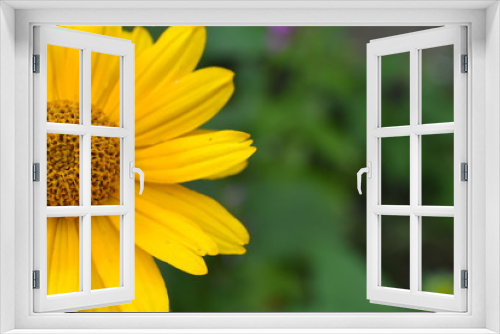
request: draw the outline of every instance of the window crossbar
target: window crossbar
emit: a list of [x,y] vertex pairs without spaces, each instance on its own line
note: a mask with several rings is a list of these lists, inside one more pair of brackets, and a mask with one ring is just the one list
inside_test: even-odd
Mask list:
[[449,122],[447,123],[425,124],[407,126],[385,127],[377,128],[372,131],[372,134],[376,137],[382,138],[393,137],[410,136],[411,134],[420,135],[445,134],[450,133],[454,133],[454,122]]
[[383,215],[408,216],[412,215],[428,217],[454,217],[455,213],[455,210],[453,206],[422,206],[420,205],[416,206],[406,205],[408,206],[398,205],[378,205],[373,207],[371,211],[378,215]]
[[89,134],[93,136],[114,137],[123,138],[127,137],[130,133],[129,129],[123,128],[119,128],[99,126],[90,126],[74,124],[56,123],[47,123],[46,130],[47,128],[47,133],[65,134],[76,135],[84,135]]
[[129,207],[122,205],[104,205],[100,206],[82,206],[68,207],[63,206],[47,207],[46,214],[47,212],[47,217],[74,217],[85,216],[89,214],[93,216],[100,216],[121,215],[129,213],[133,209]]

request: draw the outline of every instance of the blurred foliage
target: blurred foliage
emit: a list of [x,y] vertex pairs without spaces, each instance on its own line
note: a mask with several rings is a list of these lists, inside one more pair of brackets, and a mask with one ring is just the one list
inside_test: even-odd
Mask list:
[[[232,100],[206,127],[216,129],[237,129],[251,134],[258,149],[247,169],[239,175],[220,180],[192,182],[186,185],[218,200],[246,225],[252,238],[246,255],[206,257],[210,274],[203,276],[192,276],[158,261],[168,287],[172,312],[375,312],[408,310],[371,304],[366,298],[366,197],[358,195],[355,185],[355,174],[366,162],[366,45],[370,40],[423,29],[412,27],[299,27],[278,29],[263,27],[208,27],[207,45],[200,67],[221,66],[234,70],[236,90]],[[409,104],[407,89],[401,82],[408,79],[408,60],[395,60],[383,68],[382,79],[394,101],[386,107],[390,125],[410,118],[397,105]],[[396,229],[389,236],[387,256],[395,260],[384,263],[383,281],[390,286],[403,286],[408,279],[407,257],[401,256],[401,240],[407,240],[405,229]],[[388,150],[388,165],[392,168],[387,175],[397,175],[406,181],[390,183],[395,198],[409,195],[408,155]],[[429,291],[449,292],[450,267],[438,262],[427,265],[424,280]],[[440,79],[426,95],[437,107],[432,112],[450,112],[445,106],[448,94],[440,94],[439,87],[450,83],[432,73],[423,75],[424,85],[436,77]],[[453,190],[447,183],[442,187],[434,187],[425,195],[434,198],[448,198]],[[442,243],[438,232],[436,238],[431,234],[424,241],[423,250],[439,245],[440,249],[452,249],[453,245]],[[434,180],[438,180],[449,172],[435,167],[424,170]],[[149,27],[150,31],[156,39],[165,27]],[[453,226],[445,226],[446,233],[453,230]],[[436,71],[435,67],[426,66],[429,71]],[[443,117],[428,118],[440,121]],[[434,158],[438,153],[427,155]]]
[[382,75],[381,82],[381,103],[382,107],[381,122],[383,127],[392,126],[401,126],[410,124],[410,52],[395,54],[383,56],[381,60]]

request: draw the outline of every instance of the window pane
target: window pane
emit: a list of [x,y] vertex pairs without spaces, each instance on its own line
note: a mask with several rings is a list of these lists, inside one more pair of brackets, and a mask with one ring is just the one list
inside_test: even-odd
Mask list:
[[422,149],[421,147],[422,167],[422,205],[453,206],[454,200],[454,134],[440,134],[438,135],[426,135],[421,137]]
[[92,166],[91,179],[92,205],[120,205],[120,146],[121,138],[109,137],[91,136],[91,162]]
[[409,205],[410,168],[409,164],[410,156],[410,142],[409,137],[392,137],[388,138],[381,138],[381,193],[382,199],[381,203],[384,205]]
[[91,117],[91,125],[99,126],[120,127],[120,57],[118,56],[94,52],[91,52],[91,98],[92,102]]
[[422,96],[422,123],[453,122],[454,93],[453,58],[453,45],[445,46],[421,50],[422,78],[421,76]]
[[79,206],[80,188],[79,170],[80,164],[80,138],[78,135],[56,134],[49,133],[47,136],[47,206]]
[[57,218],[47,218],[47,291],[48,295],[76,292],[80,291],[79,270],[79,254],[80,244],[79,239],[80,217],[59,217]]
[[410,121],[410,52],[381,56],[381,121],[383,127],[394,126],[409,125]]
[[382,272],[382,286],[405,289],[410,289],[410,221],[409,216],[381,216],[382,233],[381,242],[381,250],[382,256],[381,260]]
[[47,45],[47,122],[76,124],[80,124],[79,95],[80,85],[79,87],[80,71],[80,50],[58,46],[51,45]]
[[91,219],[91,247],[92,269],[91,289],[94,290],[121,286],[120,277],[120,273],[121,267],[120,260],[121,238],[120,234],[121,228],[120,216],[93,216]]
[[422,290],[430,292],[453,294],[453,271],[454,267],[453,259],[454,245],[453,240],[454,226],[452,217],[422,217]]

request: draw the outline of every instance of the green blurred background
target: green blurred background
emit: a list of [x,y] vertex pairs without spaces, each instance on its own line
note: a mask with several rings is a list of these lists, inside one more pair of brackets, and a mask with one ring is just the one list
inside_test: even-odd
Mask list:
[[[243,222],[250,232],[251,239],[246,255],[206,257],[209,273],[204,276],[192,276],[157,261],[168,287],[172,312],[393,312],[409,310],[372,304],[366,299],[366,198],[356,191],[356,172],[366,164],[366,45],[370,40],[425,29],[417,27],[207,27],[207,45],[200,67],[220,66],[234,70],[236,91],[228,105],[204,127],[214,129],[234,129],[250,133],[258,149],[246,170],[239,175],[220,180],[190,182],[187,186],[215,198]],[[453,222],[451,218],[425,218],[422,223],[423,287],[426,291],[453,293]],[[450,61],[453,51],[446,47],[423,54],[422,66],[423,122],[453,121],[453,74]],[[422,139],[423,203],[431,205],[453,205],[453,135],[437,135]],[[404,125],[409,123],[409,56],[402,54],[382,58],[382,126]],[[382,250],[383,282],[385,286],[409,288],[409,217],[382,217]],[[382,204],[409,204],[409,138],[389,138],[382,141]],[[155,40],[166,27],[148,27]]]

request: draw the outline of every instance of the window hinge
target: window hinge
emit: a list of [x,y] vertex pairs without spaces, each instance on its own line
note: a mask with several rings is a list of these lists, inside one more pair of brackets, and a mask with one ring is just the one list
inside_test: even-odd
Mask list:
[[461,73],[468,73],[468,56],[464,54],[462,54],[461,57]]
[[468,181],[468,164],[466,163],[461,163],[461,181]]
[[34,163],[32,173],[33,173],[32,178],[33,181],[38,182],[40,181],[40,164],[38,163]]
[[32,284],[33,289],[39,289],[40,287],[40,271],[38,270],[34,270],[32,276],[33,283]]
[[40,55],[38,54],[34,54],[33,57],[33,73],[39,73],[40,71]]
[[467,289],[468,287],[468,271],[466,270],[461,270],[461,288],[463,289]]

